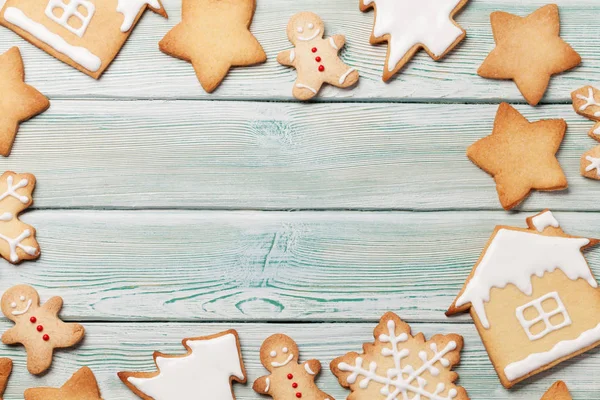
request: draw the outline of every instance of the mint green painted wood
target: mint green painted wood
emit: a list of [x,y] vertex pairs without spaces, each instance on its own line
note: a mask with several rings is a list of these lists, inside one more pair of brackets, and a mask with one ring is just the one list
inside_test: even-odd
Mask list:
[[[346,34],[348,43],[342,55],[345,61],[360,71],[362,78],[355,90],[324,89],[319,100],[368,101],[396,101],[473,102],[524,101],[513,83],[486,80],[475,75],[478,67],[494,45],[489,20],[489,14],[497,9],[524,15],[549,2],[545,0],[473,0],[456,18],[468,33],[468,38],[441,62],[435,62],[423,53],[419,54],[398,77],[387,85],[380,80],[387,46],[370,46],[369,40],[374,18],[373,12],[360,13],[357,0],[303,0],[259,0],[252,29],[267,52],[268,62],[262,66],[235,69],[213,95],[206,95],[198,83],[191,66],[161,53],[158,49],[158,43],[170,28],[180,21],[181,0],[165,0],[164,4],[170,16],[169,20],[147,13],[116,60],[99,82],[77,72],[34,47],[4,28],[0,32],[0,52],[14,45],[20,45],[25,62],[28,80],[52,98],[90,97],[234,99],[290,100],[292,85],[296,75],[293,70],[279,65],[276,61],[277,53],[290,47],[285,31],[289,18],[298,11],[314,11],[323,17],[327,34]],[[594,0],[555,0],[561,8],[562,35],[584,57],[584,63],[577,70],[555,78],[544,102],[566,101],[571,91],[587,83],[600,84],[600,57],[595,39],[600,36],[600,28],[595,17],[600,13],[600,4]]]
[[[56,100],[48,112],[22,126],[11,157],[0,160],[0,168],[32,172],[39,178],[34,205],[41,208],[173,208],[284,209],[395,209],[413,210],[501,209],[493,179],[470,162],[465,155],[467,146],[491,133],[497,105],[427,104],[309,104],[187,101],[135,102]],[[564,210],[600,210],[600,183],[579,176],[580,155],[599,144],[586,135],[593,123],[573,112],[572,106],[564,104],[533,108],[525,105],[517,107],[530,119],[565,118],[570,126],[559,157],[571,185],[568,191],[549,193],[534,192],[519,208],[534,211],[547,207]]]

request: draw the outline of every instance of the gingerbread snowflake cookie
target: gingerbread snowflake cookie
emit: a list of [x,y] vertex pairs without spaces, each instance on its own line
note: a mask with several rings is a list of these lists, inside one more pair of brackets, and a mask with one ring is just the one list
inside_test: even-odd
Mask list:
[[33,44],[60,60],[94,78],[99,78],[115,57],[127,40],[135,24],[147,8],[166,17],[167,15],[159,0],[118,0],[114,1],[98,0],[7,0],[0,12],[0,24],[12,30]]
[[314,381],[321,369],[321,363],[317,360],[309,360],[303,363],[299,363],[299,350],[295,341],[286,335],[276,334],[266,339],[260,350],[260,359],[262,364],[271,374],[257,379],[253,384],[253,388],[257,393],[270,395],[274,400],[295,399],[306,399],[333,400],[333,398],[319,389]]
[[558,381],[545,393],[541,400],[572,400],[570,393],[565,383],[561,381]]
[[320,17],[310,12],[304,12],[294,15],[288,23],[287,32],[288,38],[295,48],[279,53],[277,59],[280,64],[294,67],[297,71],[298,76],[292,92],[295,97],[301,100],[307,100],[316,96],[324,83],[343,88],[351,87],[359,80],[359,72],[343,63],[338,54],[345,43],[345,36],[337,35],[324,39],[324,24]]
[[593,348],[600,344],[600,294],[597,283],[581,250],[599,244],[598,240],[568,235],[562,230],[558,221],[550,211],[546,211],[527,219],[527,228],[504,226],[497,227],[458,296],[449,309],[447,315],[469,311],[503,385],[508,388],[528,378]]
[[[573,107],[577,113],[595,122],[594,126],[589,132],[590,137],[600,142],[600,101],[596,100],[600,98],[600,91],[593,87],[587,86],[572,92]],[[591,179],[600,180],[600,146],[597,146],[583,155],[581,159],[581,173],[583,176]]]
[[10,320],[14,322],[15,326],[6,331],[2,336],[2,343],[10,345],[19,343],[24,346],[27,353],[27,368],[31,374],[41,374],[49,368],[52,362],[54,349],[70,347],[82,340],[85,331],[83,326],[73,323],[65,323],[57,316],[63,305],[62,297],[53,297],[41,306],[38,292],[32,287],[25,285],[19,285],[11,288],[4,293],[0,301],[3,314]]
[[427,341],[422,333],[412,336],[410,326],[404,322],[394,313],[388,312],[381,319],[374,331],[375,342],[363,344],[363,354],[353,352],[332,361],[330,367],[342,386],[349,388],[352,392],[349,398],[356,400],[371,400],[380,399],[384,400],[422,398],[440,400],[469,400],[465,389],[454,384],[459,376],[451,370],[460,360],[460,355],[463,345],[463,338],[456,334],[436,335]]
[[360,0],[360,8],[362,12],[375,8],[375,25],[370,39],[371,45],[388,41],[388,49],[383,74],[383,80],[387,81],[395,74],[416,54],[419,49],[424,48],[431,57],[437,61],[441,59],[466,37],[466,32],[453,19],[455,14],[465,6],[469,0]]
[[28,174],[18,174],[9,171],[0,176],[0,255],[7,260],[14,264],[24,260],[31,260],[39,257],[40,253],[40,248],[38,243],[35,238],[35,229],[19,220],[18,217],[20,213],[32,205],[33,201],[32,195],[36,182],[35,176]]
[[183,399],[194,399],[200,396],[207,399],[216,400],[230,400],[235,399],[232,386],[233,382],[246,383],[246,373],[242,358],[238,335],[235,330],[229,330],[218,334],[194,338],[184,339],[182,343],[187,350],[187,354],[179,356],[154,353],[154,359],[158,372],[119,372],[118,376],[127,387],[144,400],[170,400],[174,398]]
[[44,387],[27,389],[24,394],[25,400],[102,400],[96,379],[92,371],[87,367],[83,367],[77,372],[60,388]]

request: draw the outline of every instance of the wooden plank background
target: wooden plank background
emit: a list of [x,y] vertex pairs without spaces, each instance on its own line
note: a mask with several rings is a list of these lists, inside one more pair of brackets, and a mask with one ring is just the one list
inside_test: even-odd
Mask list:
[[[204,94],[189,65],[158,52],[157,43],[180,18],[181,0],[164,0],[170,20],[147,13],[105,76],[97,82],[64,65],[4,29],[0,30],[0,53],[18,44],[25,60],[27,80],[51,98],[50,111],[22,125],[11,157],[0,160],[0,169],[34,173],[38,179],[34,207],[22,217],[38,229],[42,259],[15,267],[1,262],[0,291],[20,282],[36,286],[44,300],[56,294],[65,298],[64,320],[83,322],[89,333],[78,348],[58,352],[50,372],[39,378],[27,374],[23,348],[0,346],[0,356],[11,356],[16,364],[4,400],[19,400],[27,387],[63,384],[80,366],[87,365],[96,372],[105,400],[132,400],[136,397],[115,377],[118,370],[153,370],[152,351],[181,353],[180,339],[235,328],[239,331],[250,382],[266,372],[257,361],[261,342],[272,333],[289,333],[299,342],[302,359],[319,358],[326,367],[331,359],[372,340],[372,330],[381,314],[391,309],[413,324],[414,332],[464,334],[466,344],[459,379],[474,400],[536,399],[558,378],[567,381],[576,400],[599,398],[600,350],[592,351],[522,384],[510,392],[502,388],[468,316],[447,319],[443,313],[460,288],[496,224],[525,225],[524,218],[549,206],[569,233],[600,237],[600,183],[579,176],[579,156],[597,144],[585,134],[593,124],[574,113],[569,103],[570,92],[586,84],[600,85],[600,58],[598,48],[600,5],[596,0],[559,0],[563,36],[583,57],[583,65],[554,79],[541,107],[526,106],[513,83],[484,80],[476,75],[477,67],[493,47],[489,14],[497,9],[524,15],[547,3],[540,0],[473,0],[456,19],[468,30],[468,38],[442,62],[434,62],[422,53],[387,85],[380,78],[386,47],[368,45],[374,14],[359,12],[357,0],[259,0],[253,30],[270,57],[265,65],[234,70],[213,95]],[[492,179],[466,160],[465,147],[490,132],[499,101],[510,101],[530,119],[565,118],[570,126],[558,157],[569,179],[569,190],[553,193],[535,193],[513,213],[501,210]],[[361,72],[361,81],[354,90],[325,89],[315,103],[299,104],[290,97],[295,72],[275,63],[276,53],[290,47],[284,29],[290,16],[305,9],[322,15],[328,34],[345,33],[349,42],[341,57]],[[325,367],[318,384],[340,400],[348,393]],[[234,385],[238,399],[259,399],[249,385]],[[600,250],[586,253],[596,275],[600,277]]]

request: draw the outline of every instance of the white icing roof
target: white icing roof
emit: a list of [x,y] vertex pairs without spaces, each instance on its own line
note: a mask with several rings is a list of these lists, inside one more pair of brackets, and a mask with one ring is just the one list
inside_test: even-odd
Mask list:
[[570,280],[584,279],[595,289],[598,285],[580,249],[589,244],[590,240],[583,238],[570,238],[541,235],[529,232],[506,229],[500,229],[493,239],[461,296],[456,300],[456,306],[460,307],[470,303],[485,328],[489,330],[489,323],[485,311],[484,304],[490,300],[490,292],[492,288],[504,288],[509,284],[513,284],[526,295],[531,295],[533,290],[531,279],[534,275],[541,277],[546,273],[561,269]]

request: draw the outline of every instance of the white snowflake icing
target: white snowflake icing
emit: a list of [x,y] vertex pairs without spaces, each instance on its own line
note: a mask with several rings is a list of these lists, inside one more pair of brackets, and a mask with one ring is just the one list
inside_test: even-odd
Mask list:
[[[28,254],[34,256],[37,254],[38,250],[34,247],[21,244],[21,242],[31,236],[31,232],[29,229],[25,229],[22,233],[15,238],[11,238],[0,233],[0,240],[4,240],[8,243],[10,251],[10,260],[13,262],[20,260],[15,249],[20,248]],[[26,187],[29,182],[27,179],[22,179],[15,185],[13,185],[14,181],[13,176],[8,176],[6,181],[7,183],[7,189],[0,197],[0,202],[10,196],[20,201],[21,203],[25,204],[29,202],[29,197],[19,194],[16,190]],[[0,221],[5,222],[11,221],[15,216],[9,212],[5,212],[0,215]]]
[[[585,101],[585,102],[579,109],[579,111],[584,111],[589,107],[596,106],[600,106],[600,103],[599,103],[595,100],[593,88],[589,87],[591,88],[588,88],[588,96],[577,94],[576,97],[581,100]],[[594,113],[595,118],[596,117],[600,117],[600,111]]]
[[586,168],[586,172],[589,172],[594,170],[595,169],[597,170],[597,174],[599,178],[600,176],[600,158],[595,158],[587,155],[586,160],[590,162],[590,163]]
[[413,395],[410,399],[415,400],[427,399],[432,400],[453,400],[459,392],[453,388],[449,390],[446,396],[442,395],[446,388],[444,383],[438,383],[434,392],[428,392],[426,388],[428,381],[421,376],[426,371],[435,377],[440,375],[440,370],[434,365],[439,362],[445,368],[450,367],[450,361],[443,357],[458,347],[456,342],[450,341],[443,350],[439,352],[436,343],[430,343],[430,348],[434,354],[430,360],[426,351],[420,351],[418,355],[423,364],[417,369],[410,365],[402,366],[402,360],[410,355],[410,350],[398,345],[409,340],[408,334],[403,333],[398,336],[395,335],[395,322],[390,319],[387,323],[388,335],[382,334],[378,337],[381,343],[390,343],[391,347],[382,349],[381,354],[387,357],[393,357],[394,367],[387,370],[385,375],[378,375],[376,362],[372,361],[366,370],[363,366],[363,358],[357,356],[354,366],[343,362],[337,366],[342,371],[352,373],[346,378],[349,384],[355,383],[359,376],[365,377],[359,382],[360,389],[366,389],[371,381],[384,385],[380,392],[388,400],[409,400],[409,394]]

